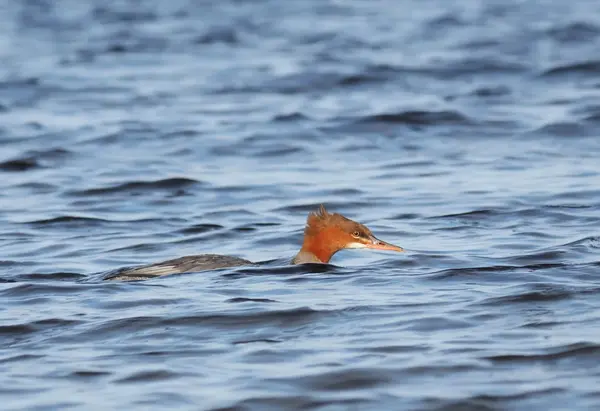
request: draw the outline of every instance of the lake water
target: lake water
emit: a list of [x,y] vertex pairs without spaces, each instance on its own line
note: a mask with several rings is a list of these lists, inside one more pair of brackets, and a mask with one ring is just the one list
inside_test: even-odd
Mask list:
[[[600,2],[402,0],[185,1],[27,0],[0,4],[0,356],[0,395],[3,410],[444,410],[597,410],[600,402]],[[369,226],[378,237],[406,248],[406,254],[344,250],[323,268],[286,265],[300,247],[306,216],[320,204]],[[266,264],[127,283],[101,281],[108,271],[202,252],[234,255]]]

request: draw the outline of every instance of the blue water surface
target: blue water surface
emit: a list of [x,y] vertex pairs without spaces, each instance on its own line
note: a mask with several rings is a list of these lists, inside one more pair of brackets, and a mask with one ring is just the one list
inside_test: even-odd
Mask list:
[[[282,1],[26,0],[0,4],[0,395],[3,410],[180,410],[600,410],[600,1],[301,0]],[[286,265],[299,248],[307,214],[320,204],[369,226],[379,238],[407,248],[405,254],[343,250],[325,268]],[[119,268],[204,252],[233,255],[266,264],[127,283],[102,281],[103,274]]]

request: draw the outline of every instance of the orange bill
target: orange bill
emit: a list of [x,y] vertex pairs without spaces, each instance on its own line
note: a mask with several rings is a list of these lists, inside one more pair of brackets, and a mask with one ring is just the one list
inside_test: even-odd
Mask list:
[[373,236],[370,237],[370,242],[366,244],[366,248],[372,249],[383,250],[402,252],[404,251],[404,249],[398,246],[388,243],[384,241],[380,240]]

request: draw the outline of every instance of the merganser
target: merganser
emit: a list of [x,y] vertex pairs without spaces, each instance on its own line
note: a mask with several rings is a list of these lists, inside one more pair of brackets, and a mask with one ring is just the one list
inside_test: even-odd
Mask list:
[[[295,257],[291,260],[291,264],[318,263],[328,263],[334,254],[343,249],[363,248],[379,250],[386,250],[402,252],[403,248],[377,239],[367,227],[336,213],[329,213],[322,204],[318,211],[309,213],[306,224],[302,247]],[[128,281],[143,280],[173,274],[187,273],[255,264],[248,260],[236,257],[211,254],[188,256],[148,265],[121,270],[115,274],[108,277],[107,280],[123,280]]]

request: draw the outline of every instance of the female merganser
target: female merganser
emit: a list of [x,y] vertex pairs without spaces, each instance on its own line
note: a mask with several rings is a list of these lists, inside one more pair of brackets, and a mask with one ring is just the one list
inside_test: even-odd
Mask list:
[[[367,227],[336,213],[330,214],[322,204],[318,211],[309,213],[304,233],[304,239],[301,249],[291,262],[292,264],[315,263],[328,263],[334,254],[342,249],[361,248],[396,251],[401,252],[403,248],[377,239]],[[148,265],[121,270],[106,279],[111,280],[123,280],[127,281],[142,280],[173,274],[186,273],[254,264],[251,261],[236,257],[211,254],[188,256]]]

